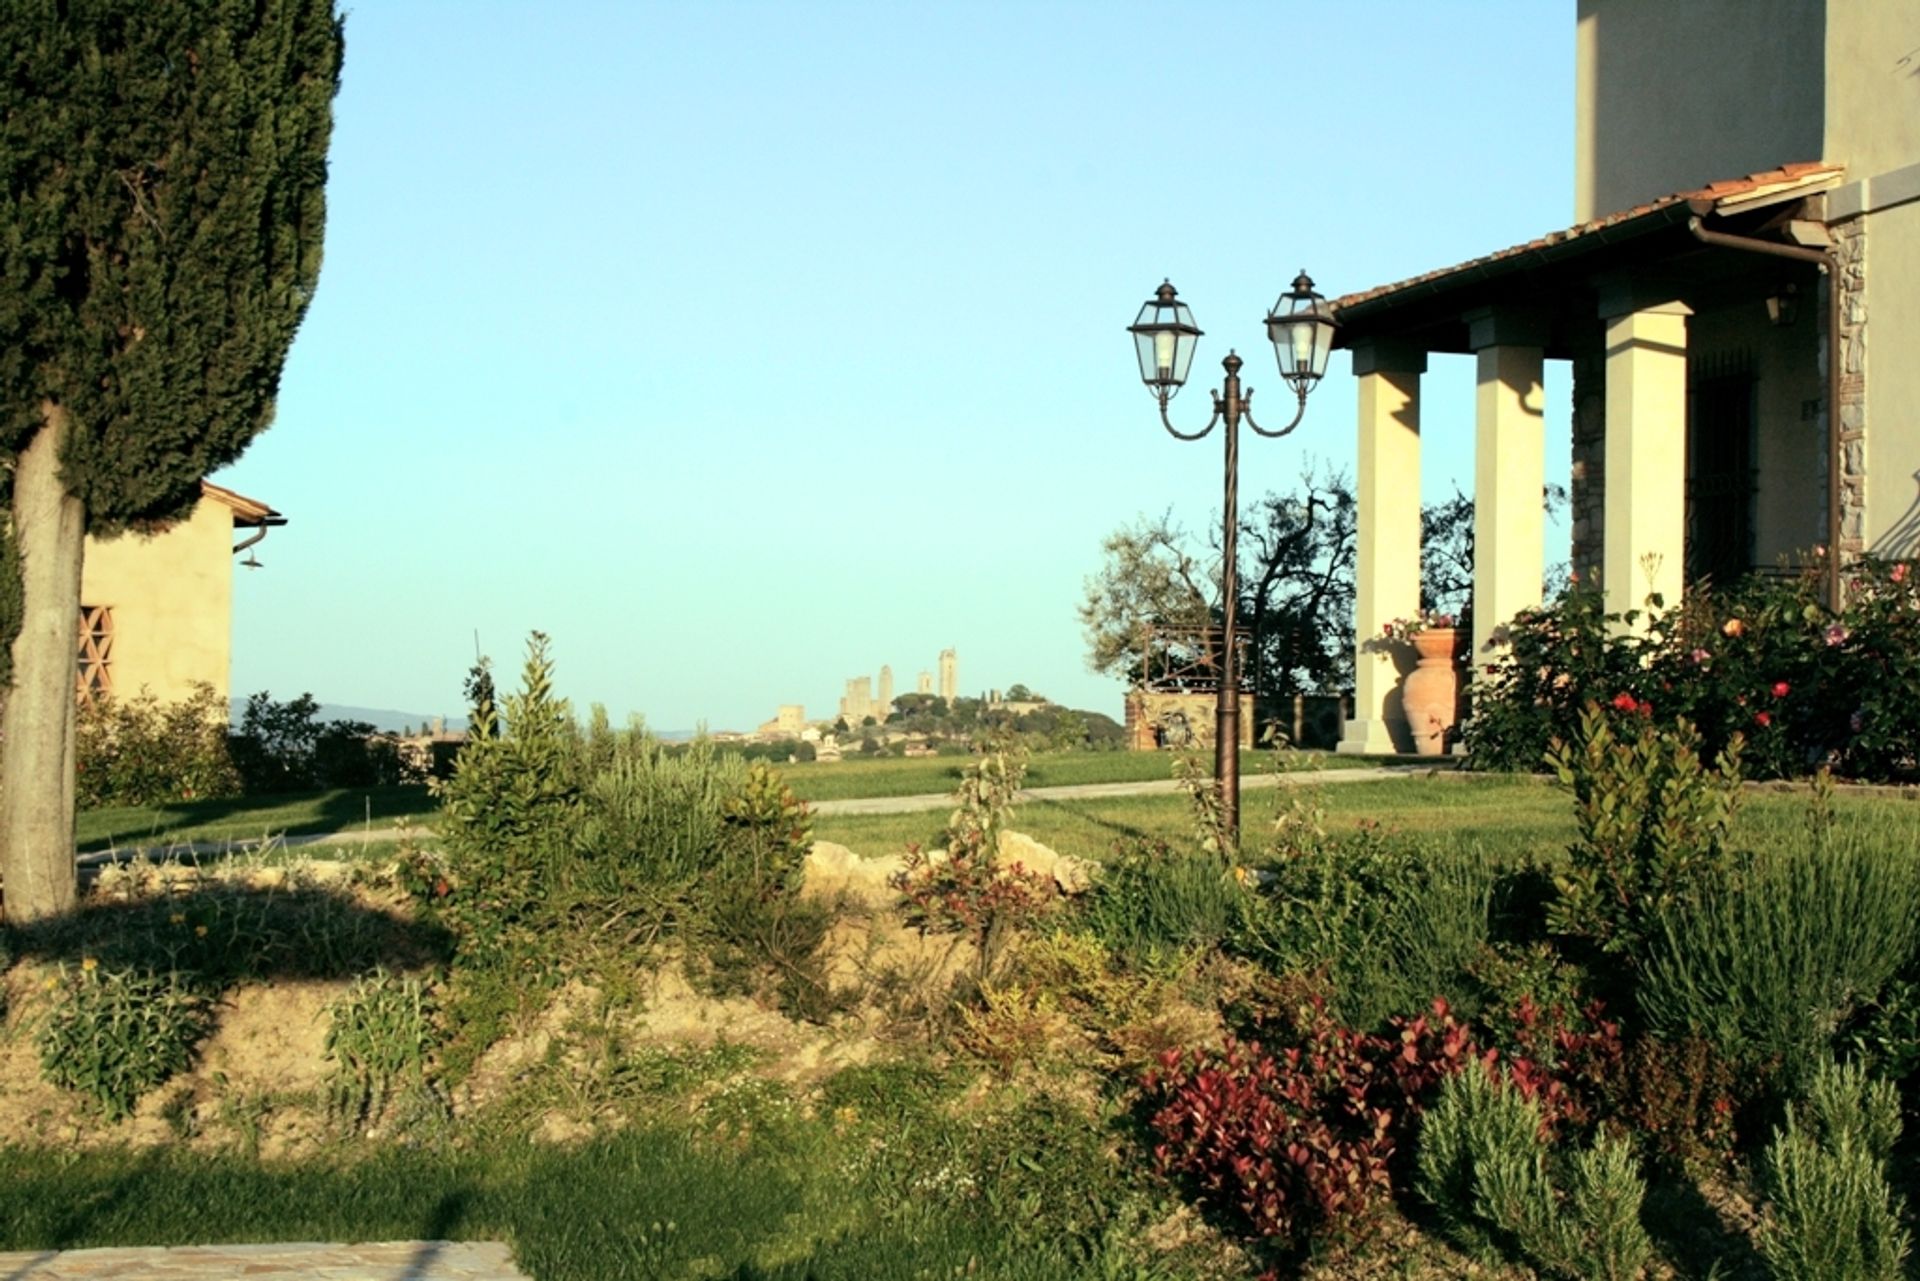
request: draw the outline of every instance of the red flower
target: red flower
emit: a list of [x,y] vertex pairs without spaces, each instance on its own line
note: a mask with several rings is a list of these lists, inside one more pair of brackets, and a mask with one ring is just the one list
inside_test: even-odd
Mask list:
[[1627,692],[1620,692],[1611,702],[1611,707],[1624,712],[1632,712],[1638,709],[1638,703],[1632,694]]
[[1775,698],[1784,698],[1789,692],[1789,684],[1784,681],[1776,681],[1772,687],[1772,693]]
[[1757,723],[1763,727],[1768,727],[1771,723],[1771,716],[1767,711],[1763,710],[1757,713],[1755,718]]

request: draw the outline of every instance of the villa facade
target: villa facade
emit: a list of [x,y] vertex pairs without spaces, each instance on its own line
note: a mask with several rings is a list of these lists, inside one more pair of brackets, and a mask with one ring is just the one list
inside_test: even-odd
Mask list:
[[[1476,360],[1473,656],[1483,662],[1496,629],[1543,596],[1545,432],[1571,431],[1572,566],[1620,611],[1834,547],[1842,555],[1912,556],[1920,542],[1920,180],[1920,4],[1892,0],[1579,0],[1574,226],[1335,302],[1359,388],[1356,702],[1339,747],[1345,752],[1407,751],[1411,740],[1399,693],[1408,661],[1369,644],[1387,621],[1419,610],[1421,377],[1435,355]],[[1572,423],[1548,426],[1541,387],[1546,360],[1571,364]]]
[[[85,701],[105,696],[126,700],[148,691],[163,703],[187,699],[201,682],[213,688],[223,711],[229,700],[234,556],[286,519],[266,504],[203,481],[201,498],[187,517],[160,531],[86,540],[83,565],[78,673],[79,696]],[[253,531],[236,543],[236,531]]]

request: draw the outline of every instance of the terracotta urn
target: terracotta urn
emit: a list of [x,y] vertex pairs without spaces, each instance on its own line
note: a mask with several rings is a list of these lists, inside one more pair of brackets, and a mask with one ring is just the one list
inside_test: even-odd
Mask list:
[[1417,666],[1405,677],[1402,698],[1416,753],[1425,756],[1444,755],[1450,735],[1458,721],[1461,683],[1457,659],[1460,637],[1458,628],[1428,628],[1410,638],[1417,655]]

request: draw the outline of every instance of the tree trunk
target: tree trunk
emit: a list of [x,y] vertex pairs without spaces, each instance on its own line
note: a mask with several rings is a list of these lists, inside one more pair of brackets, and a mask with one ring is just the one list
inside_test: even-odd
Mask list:
[[22,624],[12,648],[13,682],[0,717],[0,861],[5,919],[17,925],[70,911],[76,898],[74,737],[77,635],[85,523],[83,503],[68,493],[60,475],[60,456],[69,426],[64,407],[44,405],[44,424],[17,458],[13,475],[12,512],[14,540],[21,562]]

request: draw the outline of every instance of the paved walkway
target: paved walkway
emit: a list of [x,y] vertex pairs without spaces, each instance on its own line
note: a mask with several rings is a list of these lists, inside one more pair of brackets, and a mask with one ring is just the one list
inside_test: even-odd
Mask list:
[[156,1248],[113,1248],[47,1252],[0,1253],[0,1281],[205,1281],[460,1281],[529,1281],[514,1265],[506,1245],[488,1242],[393,1242],[360,1244],[289,1244]]

